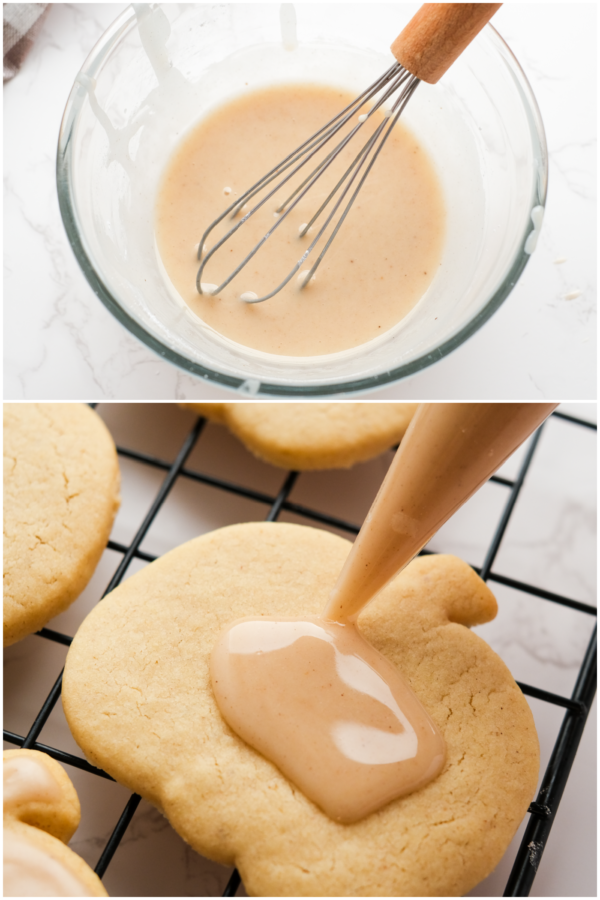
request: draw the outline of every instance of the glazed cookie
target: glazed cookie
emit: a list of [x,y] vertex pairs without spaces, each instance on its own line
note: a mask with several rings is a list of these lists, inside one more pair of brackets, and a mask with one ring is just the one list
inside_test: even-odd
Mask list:
[[9,645],[38,630],[72,603],[86,586],[106,545],[119,503],[119,471],[115,446],[103,422],[89,407],[78,404],[4,404],[4,646]]
[[76,792],[64,769],[50,757],[37,751],[21,750],[4,751],[4,896],[108,896],[99,878],[81,858],[66,846],[80,823],[80,807]]
[[181,405],[226,426],[259,458],[280,467],[298,470],[345,468],[369,459],[398,443],[404,434],[418,404],[399,403],[188,403]]
[[539,749],[531,711],[505,665],[468,627],[494,618],[497,603],[486,586],[465,563],[448,556],[418,558],[365,609],[358,622],[365,637],[401,670],[445,737],[448,758],[440,775],[421,790],[392,802],[351,826],[329,819],[269,762],[230,731],[217,709],[209,677],[209,658],[222,627],[239,617],[319,615],[352,545],[331,533],[297,525],[252,523],[227,527],[200,537],[176,549],[133,576],[95,608],[81,626],[68,653],[62,700],[70,728],[87,758],[157,806],[194,850],[219,862],[238,866],[248,894],[299,896],[384,896],[459,895],[471,889],[499,863],[536,789]]

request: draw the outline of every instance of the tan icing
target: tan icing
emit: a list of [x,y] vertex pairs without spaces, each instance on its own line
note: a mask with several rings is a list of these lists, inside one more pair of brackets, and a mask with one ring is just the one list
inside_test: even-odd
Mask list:
[[313,616],[307,620],[281,619],[242,620],[229,628],[219,639],[212,658],[213,689],[221,712],[234,731],[273,762],[304,794],[315,801],[331,818],[346,823],[362,818],[391,800],[421,787],[439,772],[445,760],[445,742],[401,674],[363,638],[354,626],[325,622]]
[[[304,85],[287,86],[253,92],[219,109],[189,133],[174,154],[163,177],[156,206],[156,235],[160,256],[174,287],[193,311],[216,330],[237,342],[270,353],[294,356],[327,354],[352,348],[381,335],[398,323],[422,297],[440,265],[446,216],[441,191],[433,166],[411,132],[400,122],[395,127],[314,280],[302,291],[296,275],[281,293],[261,304],[247,304],[240,301],[240,294],[264,295],[280,283],[315,237],[316,225],[302,238],[298,229],[309,221],[372,130],[375,116],[365,123],[351,143],[353,149],[315,185],[233,283],[217,297],[198,295],[195,284],[198,265],[194,247],[211,221],[276,163],[341,110],[353,97],[333,88]],[[279,218],[274,212],[278,204],[272,199],[208,262],[201,279],[209,286],[220,282]],[[316,257],[314,251],[300,269],[308,271]],[[217,242],[213,233],[207,240],[209,248]],[[224,197],[224,188],[231,188],[232,193]]]
[[84,884],[61,862],[35,843],[29,840],[21,833],[15,833],[7,828],[4,832],[4,896],[18,897],[54,896],[58,897],[71,896],[77,897],[86,896],[93,896]]
[[470,497],[550,413],[556,404],[422,404],[413,419],[336,584],[322,618],[242,620],[231,625],[220,637],[211,661],[212,684],[219,707],[230,728],[277,765],[285,775],[332,818],[345,823],[359,820],[388,802],[425,786],[442,768],[445,758],[444,739],[397,669],[363,639],[354,623],[363,608],[415,555],[439,527]]
[[48,769],[38,760],[23,756],[14,756],[4,761],[3,770],[3,788],[4,812],[9,813],[21,805],[31,801],[48,802],[58,802],[61,797],[60,787]]

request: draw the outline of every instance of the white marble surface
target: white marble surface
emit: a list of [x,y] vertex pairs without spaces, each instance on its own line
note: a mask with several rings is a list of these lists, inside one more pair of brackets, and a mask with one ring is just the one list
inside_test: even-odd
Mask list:
[[[595,349],[595,281],[596,259],[595,206],[595,108],[596,4],[506,3],[494,21],[524,67],[541,107],[550,150],[550,183],[546,218],[538,248],[513,292],[495,316],[463,347],[427,371],[372,394],[372,398],[596,398]],[[62,112],[75,75],[93,44],[124,6],[120,4],[54,4],[39,39],[20,74],[4,88],[4,278],[5,398],[228,399],[228,391],[205,384],[161,360],[119,326],[92,292],[73,257],[60,219],[54,181],[55,151]]]
[[[596,437],[592,431],[555,419],[548,423],[500,549],[494,570],[589,604],[595,603],[595,483]],[[501,606],[497,620],[477,630],[504,659],[518,680],[569,696],[593,625],[592,617],[492,584]],[[186,846],[160,814],[142,802],[104,878],[111,896],[205,896],[221,893],[229,871],[198,856]],[[596,896],[596,727],[591,714],[533,890],[533,896]],[[198,534],[226,524],[265,518],[267,507],[194,482],[179,481],[143,541],[142,550],[158,555]],[[25,734],[64,663],[66,649],[33,635],[5,650],[5,728]],[[290,494],[292,500],[357,523],[363,520],[391,458],[391,452],[348,471],[304,473]],[[99,411],[119,444],[172,460],[195,417],[175,406],[100,404]],[[276,495],[286,474],[253,458],[223,427],[209,425],[189,459],[188,467]],[[454,552],[474,565],[480,565],[507,495],[506,489],[489,483],[463,507],[432,541],[433,549]],[[93,866],[129,797],[125,788],[68,767],[82,801],[82,823],[71,845]],[[123,503],[111,535],[115,541],[129,542],[144,516],[164,475],[122,458]],[[49,625],[71,635],[105,589],[121,557],[107,550],[88,588],[69,610]],[[562,718],[562,711],[536,700],[531,701],[542,748],[542,766],[546,764]],[[40,741],[78,754],[59,705],[40,735]],[[495,872],[471,893],[477,896],[501,896],[515,853],[514,843]],[[503,467],[506,477],[514,477],[522,450]],[[569,408],[587,418],[595,418],[594,406]],[[307,524],[302,518],[284,512],[282,519]],[[128,575],[145,565],[135,561]]]

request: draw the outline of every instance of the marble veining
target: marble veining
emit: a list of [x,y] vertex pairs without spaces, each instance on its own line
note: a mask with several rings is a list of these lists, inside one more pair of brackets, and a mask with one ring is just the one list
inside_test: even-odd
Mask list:
[[[594,605],[596,593],[596,518],[595,501],[596,437],[593,432],[552,418],[546,426],[492,571]],[[569,697],[594,623],[593,616],[553,604],[490,581],[500,607],[497,620],[475,629],[498,652],[518,680]],[[161,813],[142,801],[107,871],[104,884],[112,896],[219,896],[227,881],[230,871],[195,854],[176,834]],[[595,896],[596,734],[594,713],[591,714],[534,888],[533,896]],[[157,556],[201,533],[235,522],[265,518],[267,507],[193,481],[178,482],[143,541],[140,549]],[[66,648],[31,635],[5,651],[5,728],[25,734],[64,662]],[[392,457],[391,451],[350,470],[303,473],[289,498],[294,502],[356,523],[363,520]],[[173,460],[195,416],[173,405],[137,404],[100,404],[98,409],[119,445]],[[287,474],[254,458],[223,427],[208,425],[186,466],[276,497]],[[481,565],[508,494],[503,486],[488,483],[431,539],[431,549],[455,553],[477,567]],[[125,787],[70,768],[81,801],[82,820],[72,846],[94,867],[130,795]],[[164,475],[122,458],[123,500],[111,537],[116,542],[129,544]],[[50,627],[72,635],[107,586],[118,563],[118,554],[105,552],[88,588],[71,608],[52,621]],[[563,716],[561,710],[530,699],[542,747],[542,765],[546,765]],[[80,755],[58,705],[40,735],[41,742]],[[516,848],[517,839],[495,872],[471,893],[475,896],[501,896]],[[520,449],[504,466],[500,473],[509,480],[516,476],[524,451]],[[571,404],[564,411],[593,419],[596,407]],[[283,520],[307,524],[303,518],[284,511]],[[135,560],[130,574],[145,565]]]
[[[38,40],[20,73],[4,89],[4,179],[5,245],[4,256],[5,358],[4,397],[12,399],[133,399],[227,399],[231,392],[174,368],[128,334],[96,298],[76,263],[60,220],[54,174],[56,139],[66,99],[80,66],[97,39],[124,7],[122,4],[53,4]],[[556,396],[595,399],[595,298],[596,284],[594,91],[595,5],[564,4],[504,4],[493,22],[514,51],[532,84],[544,119],[550,155],[550,178],[545,220],[536,251],[511,296],[488,323],[454,354],[419,374],[369,394],[373,398],[551,398]]]

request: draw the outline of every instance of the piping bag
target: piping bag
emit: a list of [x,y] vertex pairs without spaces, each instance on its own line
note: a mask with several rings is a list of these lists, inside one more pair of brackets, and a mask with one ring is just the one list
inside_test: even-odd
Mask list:
[[367,603],[421,550],[432,536],[482,485],[555,409],[558,404],[518,403],[433,403],[420,405],[404,437],[337,581],[323,615],[325,619],[343,622],[353,622]]

